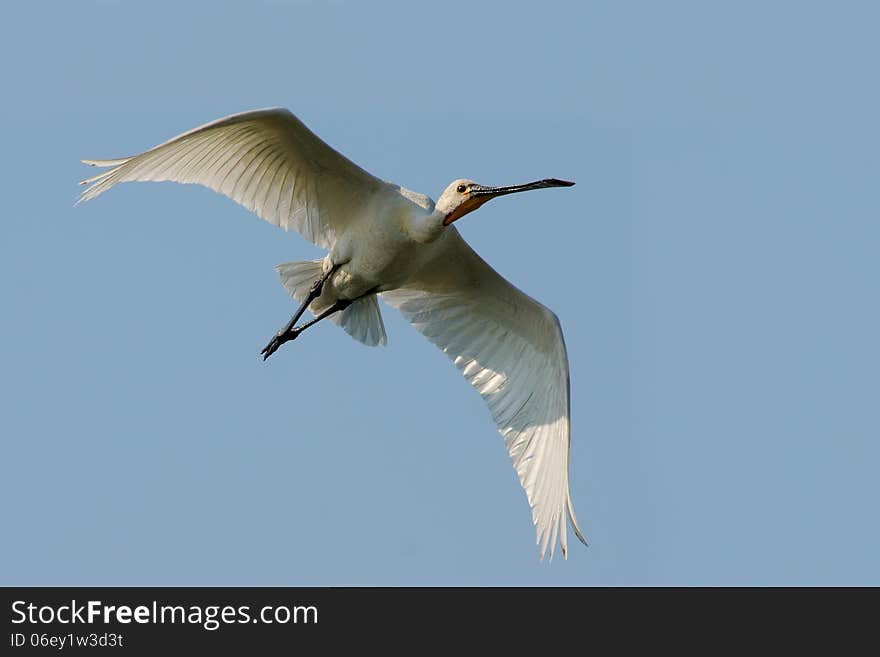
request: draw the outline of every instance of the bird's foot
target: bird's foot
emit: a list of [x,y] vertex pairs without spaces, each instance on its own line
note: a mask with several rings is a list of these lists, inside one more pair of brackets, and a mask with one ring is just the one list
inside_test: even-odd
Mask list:
[[282,346],[286,342],[291,341],[297,338],[300,332],[298,329],[292,329],[287,331],[283,331],[276,334],[262,350],[261,352],[264,361]]

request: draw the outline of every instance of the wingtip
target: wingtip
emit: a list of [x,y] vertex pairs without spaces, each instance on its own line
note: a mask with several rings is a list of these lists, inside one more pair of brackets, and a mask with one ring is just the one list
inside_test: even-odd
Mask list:
[[575,514],[570,496],[569,497],[566,504],[569,523],[576,536],[580,542],[589,548],[589,544],[580,527]]
[[92,167],[99,167],[103,168],[110,167],[116,167],[124,163],[133,158],[129,157],[122,157],[124,158],[102,159],[80,159],[82,163]]

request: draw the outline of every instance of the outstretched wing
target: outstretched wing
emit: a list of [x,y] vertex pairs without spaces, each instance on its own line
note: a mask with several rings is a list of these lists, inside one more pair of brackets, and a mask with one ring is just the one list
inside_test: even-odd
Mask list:
[[549,544],[551,559],[558,538],[564,557],[567,553],[566,515],[578,539],[586,543],[575,517],[569,491],[570,398],[568,360],[559,321],[553,313],[506,281],[471,249],[453,226],[448,229],[434,259],[402,288],[382,293],[382,297],[454,361],[455,365],[482,396],[496,422],[531,507],[542,559]]
[[112,168],[80,184],[88,185],[78,202],[94,198],[118,183],[132,181],[166,181],[201,184],[227,196],[269,222],[286,230],[294,229],[311,242],[328,249],[365,199],[382,192],[394,193],[394,187],[365,171],[326,144],[289,111],[279,107],[231,115],[194,129],[136,156],[111,160],[82,160],[88,165]]

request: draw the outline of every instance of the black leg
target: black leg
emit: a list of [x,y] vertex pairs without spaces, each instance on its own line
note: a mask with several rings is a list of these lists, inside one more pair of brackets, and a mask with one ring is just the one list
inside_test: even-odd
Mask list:
[[294,338],[287,337],[294,329],[295,324],[301,317],[312,301],[320,297],[324,284],[336,270],[338,267],[332,267],[313,283],[306,297],[296,312],[289,321],[272,339],[261,352],[264,356],[264,360],[281,346],[284,342]]
[[320,297],[324,283],[328,280],[331,275],[336,271],[337,267],[332,267],[318,279],[312,285],[305,299],[291,319],[278,334],[280,335],[291,331],[295,325],[312,301]]
[[330,307],[313,319],[298,327],[292,327],[288,328],[276,335],[262,351],[264,361],[276,351],[283,344],[289,341],[296,339],[303,331],[336,312],[341,311],[348,307],[353,301],[339,299]]

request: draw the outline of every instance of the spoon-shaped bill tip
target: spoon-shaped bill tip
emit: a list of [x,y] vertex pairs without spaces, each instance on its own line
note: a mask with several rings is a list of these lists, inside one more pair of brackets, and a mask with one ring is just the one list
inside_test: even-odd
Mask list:
[[570,187],[575,185],[576,182],[557,179],[546,179],[539,182],[545,183],[545,186],[550,187]]

